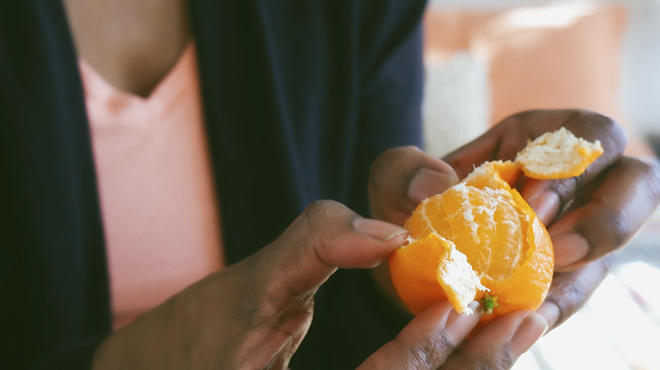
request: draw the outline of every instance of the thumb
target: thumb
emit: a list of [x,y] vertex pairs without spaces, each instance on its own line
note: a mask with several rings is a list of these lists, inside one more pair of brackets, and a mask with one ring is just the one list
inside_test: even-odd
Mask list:
[[365,219],[341,204],[333,201],[318,201],[309,206],[285,231],[281,236],[252,256],[224,271],[225,276],[234,276],[234,280],[229,282],[234,286],[238,285],[237,321],[231,325],[243,330],[238,344],[232,352],[236,358],[245,358],[250,365],[237,366],[241,368],[285,368],[307,332],[312,318],[314,292],[339,268],[366,268],[374,266],[405,241],[407,234],[406,230],[383,221]]
[[293,222],[279,238],[262,250],[266,280],[270,286],[270,294],[282,299],[293,297],[308,297],[335,272],[337,268],[369,268],[378,265],[386,256],[403,243],[407,235],[407,231],[401,227],[382,221],[363,218],[345,206],[337,202],[324,200],[313,203]]
[[458,182],[458,178],[452,167],[443,161],[428,154],[413,146],[407,146],[390,149],[379,156],[373,163],[370,171],[369,186],[369,198],[373,217],[402,225],[420,201],[428,197],[442,192]]

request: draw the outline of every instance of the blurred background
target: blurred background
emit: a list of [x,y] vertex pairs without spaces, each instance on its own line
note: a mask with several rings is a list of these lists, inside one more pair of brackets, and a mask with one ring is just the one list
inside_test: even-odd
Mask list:
[[[582,108],[596,111],[612,117],[626,128],[629,138],[627,154],[644,158],[656,156],[660,151],[660,0],[543,1],[539,0],[431,0],[424,20],[426,85],[424,112],[426,150],[439,157],[474,138],[510,114],[526,109],[549,108]],[[660,369],[657,353],[660,346],[660,210],[656,210],[654,216],[624,248],[616,253],[614,269],[583,310],[558,329],[547,335],[515,365],[515,370],[528,369]]]

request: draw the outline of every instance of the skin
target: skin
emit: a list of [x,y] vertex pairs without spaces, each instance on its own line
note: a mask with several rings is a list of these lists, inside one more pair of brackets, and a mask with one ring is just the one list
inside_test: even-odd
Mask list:
[[660,170],[657,164],[621,156],[623,144],[620,127],[599,114],[577,111],[544,111],[523,113],[496,127],[478,139],[441,160],[431,157],[414,147],[397,148],[381,154],[372,167],[369,191],[374,216],[391,221],[364,220],[337,202],[322,201],[310,206],[280,237],[257,254],[190,287],[109,338],[100,346],[95,357],[95,368],[214,368],[218,367],[285,368],[304,337],[313,316],[313,293],[338,268],[367,268],[375,266],[403,241],[405,234],[400,225],[425,192],[434,193],[445,189],[471,169],[472,165],[497,158],[509,159],[530,139],[562,125],[591,140],[600,138],[608,154],[594,164],[587,173],[577,179],[547,181],[543,184],[523,181],[518,186],[530,198],[538,192],[549,190],[558,196],[544,198],[547,204],[558,198],[560,204],[544,216],[557,250],[576,243],[570,239],[560,239],[556,235],[569,231],[588,242],[588,252],[578,260],[558,267],[548,298],[538,312],[520,311],[499,318],[466,340],[481,313],[471,316],[457,315],[446,302],[437,304],[413,319],[399,336],[366,359],[361,368],[381,368],[397,364],[398,368],[422,369],[509,368],[546,330],[557,326],[581,307],[610,270],[608,254],[622,245],[641,225],[660,200]]
[[[403,243],[407,234],[398,226],[382,221],[362,218],[341,204],[331,201],[320,201],[313,204],[275,241],[244,261],[220,271],[193,285],[108,338],[98,348],[94,357],[94,369],[182,369],[249,368],[284,369],[304,337],[312,319],[315,291],[339,268],[369,268],[378,264],[392,251]],[[448,302],[441,302],[431,307],[413,319],[397,337],[370,356],[359,368],[364,369],[400,368],[407,369],[465,368],[477,363],[511,362],[530,347],[546,329],[545,320],[536,313],[519,311],[494,322],[471,339],[461,351],[456,350],[481,317],[480,305],[473,301],[472,308],[477,312],[471,316],[457,314]]]
[[[312,205],[274,242],[244,261],[212,275],[190,287],[105,340],[95,353],[94,369],[141,369],[148,368],[171,369],[254,368],[286,368],[290,359],[302,340],[312,320],[314,295],[320,285],[339,268],[368,268],[376,265],[404,241],[406,234],[400,227],[381,221],[362,218],[341,204],[330,201],[321,201]],[[398,337],[368,358],[360,368],[383,368],[394,363],[410,369],[436,368],[447,360],[455,348],[477,323],[480,313],[468,316],[458,314],[445,302],[432,307],[410,322]]]
[[133,93],[144,97],[148,96],[175,64],[189,41],[191,34],[186,0],[63,0],[78,55],[88,63],[112,85],[121,90]]
[[[186,289],[158,307],[144,314],[131,324],[107,338],[96,350],[93,365],[95,369],[170,368],[285,368],[307,331],[313,314],[313,294],[321,283],[339,267],[372,267],[404,241],[401,236],[385,242],[380,239],[402,230],[396,226],[379,222],[366,228],[367,234],[358,233],[351,225],[359,217],[341,205],[330,202],[321,202],[312,206],[278,239],[251,258],[210,276]],[[78,55],[88,63],[116,88],[145,97],[149,95],[177,61],[190,38],[186,0],[63,0]],[[404,368],[434,368],[441,365],[478,320],[478,315],[467,317],[457,314],[446,304],[440,304],[411,322],[401,335],[365,361],[362,368],[381,368],[395,361]]]
[[[475,166],[487,161],[499,159],[512,160],[528,141],[563,126],[579,136],[591,141],[600,140],[606,152],[578,178],[537,181],[523,178],[518,185],[519,190],[537,212],[548,228],[555,249],[556,263],[553,282],[546,300],[538,311],[553,329],[577,311],[592,294],[608,273],[611,262],[610,253],[622,247],[644,223],[660,202],[660,168],[656,160],[632,158],[622,155],[626,144],[626,137],[622,127],[609,118],[592,112],[577,110],[525,111],[508,118],[475,140],[440,160],[429,156],[414,147],[396,148],[381,155],[374,163],[369,186],[373,217],[401,225],[421,199],[443,191],[456,179],[465,177]],[[385,289],[393,294],[386,271],[375,269],[374,276]],[[399,181],[388,181],[393,178]]]
[[[373,216],[389,222],[363,219],[339,203],[324,201],[311,205],[279,238],[258,253],[191,286],[106,339],[95,352],[94,369],[139,368],[177,369],[240,368],[285,368],[308,330],[313,314],[314,292],[338,268],[369,268],[377,265],[406,238],[400,226],[419,200],[445,189],[467,174],[474,164],[497,158],[510,159],[529,139],[563,125],[587,139],[601,138],[608,153],[577,180],[521,183],[521,192],[541,211],[558,248],[564,245],[564,265],[559,265],[548,299],[538,312],[518,311],[497,319],[466,341],[481,313],[470,316],[458,315],[446,302],[435,305],[413,319],[399,335],[365,360],[360,369],[384,368],[425,369],[507,368],[543,334],[549,324],[554,327],[578,310],[602,280],[610,267],[606,255],[619,247],[636,231],[659,200],[660,173],[657,165],[620,156],[625,145],[620,127],[604,117],[583,111],[544,111],[513,116],[478,139],[441,160],[429,156],[415,148],[400,148],[384,153],[373,165],[369,189]],[[190,38],[186,0],[63,0],[78,54],[116,88],[147,97],[177,61]],[[376,280],[387,290],[388,276],[374,269]],[[550,196],[539,197],[547,189]],[[575,250],[583,250],[576,260]],[[563,207],[576,198],[571,207]]]

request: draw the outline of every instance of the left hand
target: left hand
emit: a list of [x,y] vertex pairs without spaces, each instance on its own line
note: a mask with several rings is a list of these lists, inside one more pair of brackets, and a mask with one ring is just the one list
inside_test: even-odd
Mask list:
[[[432,157],[413,147],[396,148],[382,154],[373,164],[370,177],[369,191],[373,217],[401,225],[420,201],[425,198],[443,191],[483,162],[497,159],[512,160],[528,141],[548,132],[564,127],[589,141],[600,140],[606,152],[580,176],[575,178],[543,181],[527,179],[519,184],[519,190],[546,225],[553,240],[556,272],[547,299],[538,311],[545,317],[551,328],[557,326],[581,307],[596,289],[609,271],[610,262],[609,253],[621,247],[643,224],[660,201],[660,168],[657,163],[622,156],[626,141],[623,129],[609,118],[590,112],[576,110],[530,111],[512,116],[494,127],[480,137],[446,156],[444,161]],[[395,298],[386,269],[382,268],[373,272],[377,282]]]

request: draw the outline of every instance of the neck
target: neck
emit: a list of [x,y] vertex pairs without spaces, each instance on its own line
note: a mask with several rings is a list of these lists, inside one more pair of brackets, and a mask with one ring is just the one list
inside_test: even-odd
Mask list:
[[187,4],[186,0],[63,0],[67,13],[78,55],[91,65],[109,82],[120,89],[144,96],[148,95],[169,71],[176,62],[186,45],[190,36]]

